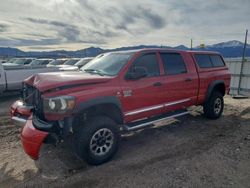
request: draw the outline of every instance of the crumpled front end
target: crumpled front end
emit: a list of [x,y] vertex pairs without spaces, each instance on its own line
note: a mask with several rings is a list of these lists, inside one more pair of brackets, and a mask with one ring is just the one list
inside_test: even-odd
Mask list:
[[59,140],[67,136],[71,130],[72,122],[72,118],[68,117],[69,118],[64,118],[63,114],[56,115],[52,115],[53,118],[50,119],[46,117],[44,110],[43,100],[41,92],[36,88],[28,84],[24,83],[23,88],[23,101],[15,101],[10,108],[10,114],[13,124],[20,126],[21,130],[21,140],[24,150],[32,159],[37,160],[39,157],[39,153],[42,143],[58,144]]
[[32,122],[32,118],[30,118],[26,121],[25,125],[22,130],[21,135],[21,140],[25,153],[31,157],[32,159],[36,160],[39,158],[39,154],[40,148],[42,144],[49,134],[50,133],[38,130],[34,127]]
[[21,128],[25,125],[26,121],[32,114],[32,108],[34,107],[30,106],[27,106],[23,104],[23,101],[19,100],[15,102],[11,105],[10,110],[10,116],[13,123],[14,124],[20,126]]

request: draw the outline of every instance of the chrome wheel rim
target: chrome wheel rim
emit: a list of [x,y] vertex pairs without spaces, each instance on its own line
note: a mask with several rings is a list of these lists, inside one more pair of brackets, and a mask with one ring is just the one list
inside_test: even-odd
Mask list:
[[109,152],[113,145],[114,141],[114,136],[111,130],[110,130],[106,128],[102,128],[102,129],[97,130],[93,135],[90,142],[90,150],[94,155],[101,156],[105,155]]
[[221,110],[222,106],[222,102],[220,98],[218,98],[215,100],[214,107],[214,112],[217,114],[219,114]]

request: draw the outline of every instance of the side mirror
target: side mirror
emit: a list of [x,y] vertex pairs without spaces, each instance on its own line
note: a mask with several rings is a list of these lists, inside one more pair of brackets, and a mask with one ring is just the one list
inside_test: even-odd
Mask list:
[[128,73],[126,76],[126,79],[131,80],[137,80],[141,78],[146,77],[147,75],[146,69],[143,67],[134,67],[133,70],[132,70],[129,72]]

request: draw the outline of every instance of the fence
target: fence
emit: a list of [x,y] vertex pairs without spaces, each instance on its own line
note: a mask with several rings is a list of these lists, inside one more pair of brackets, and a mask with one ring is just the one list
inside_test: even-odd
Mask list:
[[[229,68],[231,75],[230,93],[232,96],[241,95],[250,97],[250,60],[244,61],[242,65],[242,63],[241,60],[237,59],[228,59],[227,58],[226,63]],[[242,73],[241,70],[241,65],[242,67]]]

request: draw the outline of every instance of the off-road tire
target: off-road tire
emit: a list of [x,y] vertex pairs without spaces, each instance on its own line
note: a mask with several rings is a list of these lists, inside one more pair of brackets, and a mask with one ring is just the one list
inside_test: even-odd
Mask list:
[[210,119],[218,119],[221,115],[223,111],[224,107],[224,103],[223,96],[220,92],[216,91],[214,91],[211,95],[207,102],[204,104],[203,109],[205,117],[209,118]]
[[[75,146],[76,154],[82,159],[91,165],[98,165],[106,162],[110,160],[115,154],[117,152],[120,140],[120,134],[119,127],[115,122],[115,121],[110,118],[106,116],[99,116],[91,118],[85,122],[83,126],[79,127],[77,130],[75,142]],[[99,150],[94,150],[92,145],[96,143],[100,140],[95,140],[96,138],[99,139],[99,137],[106,137],[101,135],[103,132],[103,135],[105,131],[105,135],[106,135],[110,136],[106,138],[100,138],[102,142],[101,145],[104,141],[105,142],[103,146],[99,145],[95,147],[102,148]],[[111,142],[110,140],[112,136],[112,145]],[[105,152],[103,152],[104,150],[105,148]],[[99,153],[97,152],[100,151]],[[99,155],[102,154],[104,155]]]

